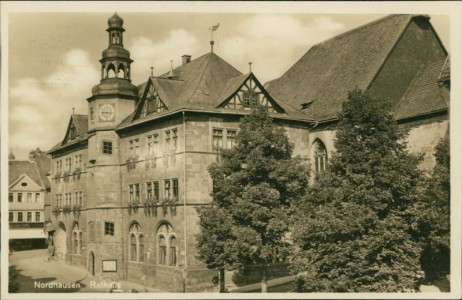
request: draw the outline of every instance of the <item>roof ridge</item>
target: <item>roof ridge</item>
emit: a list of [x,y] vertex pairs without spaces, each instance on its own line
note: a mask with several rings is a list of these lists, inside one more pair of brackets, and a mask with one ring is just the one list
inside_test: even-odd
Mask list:
[[365,27],[369,27],[377,24],[397,16],[406,16],[410,18],[408,19],[412,19],[419,16],[425,16],[425,15],[405,14],[392,14],[388,15],[373,21],[351,29],[345,32],[339,34],[335,36],[321,42],[317,44],[313,45],[313,47],[317,45],[318,45],[331,41],[331,40],[346,36],[352,34],[365,28]]

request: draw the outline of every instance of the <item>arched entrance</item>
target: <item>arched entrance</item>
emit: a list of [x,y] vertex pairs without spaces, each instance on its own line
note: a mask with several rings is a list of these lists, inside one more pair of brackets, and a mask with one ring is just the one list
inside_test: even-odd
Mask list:
[[61,222],[60,221],[53,235],[53,239],[55,250],[55,256],[56,256],[60,259],[64,259],[64,257],[67,251],[67,245],[66,241],[67,239],[66,234],[66,230],[65,225]]
[[88,270],[90,273],[90,274],[94,276],[95,274],[95,255],[93,251],[90,251],[88,256],[88,260],[87,267],[88,265]]

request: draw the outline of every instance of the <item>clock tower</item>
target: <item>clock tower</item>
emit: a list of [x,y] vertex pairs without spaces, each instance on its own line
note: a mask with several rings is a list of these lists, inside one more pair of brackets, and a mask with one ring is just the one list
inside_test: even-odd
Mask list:
[[99,84],[92,88],[92,96],[87,99],[89,107],[89,131],[92,132],[102,130],[114,129],[118,124],[134,110],[136,102],[138,98],[138,88],[131,83],[131,65],[130,52],[123,47],[123,33],[125,30],[123,27],[123,20],[115,13],[108,21],[108,48],[102,52],[101,65],[101,79]]

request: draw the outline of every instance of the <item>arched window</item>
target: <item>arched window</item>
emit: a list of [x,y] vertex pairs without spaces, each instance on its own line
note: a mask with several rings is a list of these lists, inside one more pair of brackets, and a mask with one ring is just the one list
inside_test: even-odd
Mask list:
[[115,66],[113,64],[109,64],[107,68],[107,74],[106,78],[113,78],[115,77],[116,69],[115,71]]
[[172,266],[176,266],[177,262],[177,244],[176,237],[171,235],[169,243],[170,249],[169,253],[170,259],[170,265]]
[[144,236],[141,232],[138,236],[139,253],[139,260],[140,262],[144,262]]
[[75,223],[72,230],[72,244],[73,254],[79,254],[80,252],[80,242],[81,232],[80,232],[78,223]]
[[89,236],[88,234],[89,242],[94,242],[95,240],[95,230],[94,221],[93,223],[92,221],[88,223],[88,226],[89,230],[88,228]]
[[313,144],[313,160],[315,176],[320,174],[326,169],[327,163],[327,151],[325,146],[320,140],[316,140]]
[[130,261],[137,261],[137,243],[135,234],[131,233],[133,234],[130,234]]
[[158,264],[168,265],[175,266],[177,265],[177,261],[178,243],[175,234],[171,225],[167,223],[162,223],[159,227],[157,231],[158,247]]
[[130,226],[129,235],[129,260],[132,261],[137,261],[141,262],[144,261],[144,240],[140,225],[138,223],[134,223]]
[[166,240],[164,236],[163,235],[159,235],[158,241],[159,245],[159,264],[166,264],[167,252]]
[[118,68],[118,72],[117,77],[121,78],[125,78],[125,66],[123,64],[119,64]]

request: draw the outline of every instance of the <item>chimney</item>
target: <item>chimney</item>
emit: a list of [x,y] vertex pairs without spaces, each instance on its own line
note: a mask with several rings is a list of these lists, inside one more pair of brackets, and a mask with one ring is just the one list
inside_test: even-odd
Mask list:
[[191,60],[191,55],[183,55],[182,58],[182,65],[184,65],[190,62]]

